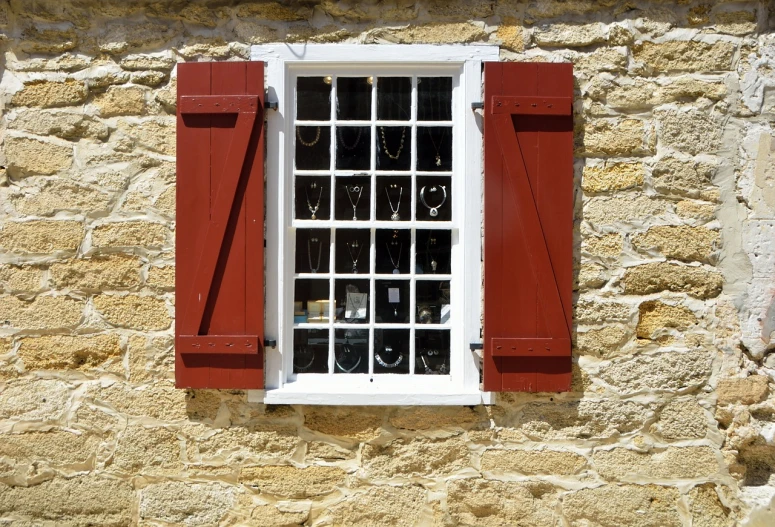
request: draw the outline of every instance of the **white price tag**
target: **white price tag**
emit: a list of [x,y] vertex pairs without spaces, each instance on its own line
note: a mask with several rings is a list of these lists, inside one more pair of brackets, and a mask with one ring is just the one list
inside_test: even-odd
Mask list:
[[365,293],[347,293],[346,302],[345,319],[365,319],[367,316],[367,299],[368,295]]
[[388,288],[388,302],[391,303],[400,303],[400,292],[399,288]]

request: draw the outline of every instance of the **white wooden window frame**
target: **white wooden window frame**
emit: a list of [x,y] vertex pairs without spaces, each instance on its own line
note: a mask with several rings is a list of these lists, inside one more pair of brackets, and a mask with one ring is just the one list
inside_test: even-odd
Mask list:
[[[482,100],[482,61],[498,61],[498,48],[494,46],[376,45],[314,44],[252,46],[251,59],[266,62],[267,101],[277,101],[277,109],[267,111],[266,200],[266,277],[265,336],[277,340],[277,347],[265,349],[265,390],[249,390],[248,400],[270,404],[407,405],[471,405],[492,402],[492,394],[480,391],[478,358],[469,348],[469,343],[481,342],[481,259],[482,127],[481,116],[471,110],[471,104]],[[294,230],[299,227],[309,228],[308,222],[293,219],[293,195],[294,79],[299,75],[328,75],[325,70],[351,74],[359,63],[372,72],[395,74],[401,70],[423,66],[453,77],[453,126],[458,132],[453,135],[452,206],[455,213],[451,224],[453,269],[452,276],[453,319],[463,322],[452,326],[450,340],[450,374],[446,376],[369,374],[306,374],[297,376],[292,373],[293,326],[292,322],[294,271]],[[412,228],[428,228],[427,222],[412,221]],[[359,330],[373,327],[374,323],[360,325]],[[338,222],[325,222],[324,228]]]

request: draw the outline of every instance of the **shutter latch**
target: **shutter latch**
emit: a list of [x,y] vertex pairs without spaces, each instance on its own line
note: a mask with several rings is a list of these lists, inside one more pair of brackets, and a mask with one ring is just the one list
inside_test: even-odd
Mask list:
[[272,339],[265,339],[264,341],[264,345],[265,347],[276,348],[277,344],[277,341]]
[[472,111],[476,111],[478,109],[484,109],[484,102],[473,102],[472,101],[471,106]]

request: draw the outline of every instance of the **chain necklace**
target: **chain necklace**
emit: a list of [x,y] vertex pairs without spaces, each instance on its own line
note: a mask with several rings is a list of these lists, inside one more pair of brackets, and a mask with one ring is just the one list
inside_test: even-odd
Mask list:
[[400,274],[399,266],[400,268],[400,262],[402,250],[402,242],[399,246],[398,257],[394,261],[390,248],[390,244],[386,243],[386,246],[390,260],[394,268],[393,274]]
[[[359,355],[357,360],[353,366],[348,369],[343,366],[339,363],[340,358],[335,353],[335,364],[339,370],[345,373],[351,373],[360,365],[361,361],[361,356]],[[345,343],[342,347],[345,354],[349,354],[352,348],[349,344]],[[341,357],[344,358],[344,356]]]
[[[396,367],[402,362],[403,358],[403,354],[399,352],[398,358],[392,363],[386,363],[381,357],[379,353],[375,353],[375,359],[379,365],[385,368],[391,369]],[[389,354],[393,351],[392,347],[388,346],[384,346],[384,351]]]
[[[425,356],[421,356],[421,360],[423,364],[424,368],[425,374],[447,374],[446,356],[441,365],[438,370],[432,369],[428,364],[425,358]],[[430,351],[429,354],[430,356]]]
[[431,251],[430,247],[431,245],[436,246],[436,239],[433,235],[433,231],[430,230],[428,240],[426,244],[426,262],[429,258],[430,260],[429,264],[434,274],[436,273],[438,263],[435,259],[433,255],[431,255]]
[[[352,274],[358,274],[357,264],[361,254],[362,248],[363,250],[363,245],[360,245],[356,240],[350,244],[346,244],[349,254],[350,254],[353,266],[352,267]],[[358,251],[357,256],[353,256],[352,248],[359,247]]]
[[341,128],[337,128],[337,133],[339,141],[343,148],[350,151],[355,149],[359,143],[362,133],[363,129],[359,127],[357,129],[357,135],[355,141],[352,145],[348,145],[345,141],[343,137],[342,130]]
[[430,216],[434,217],[438,216],[438,209],[443,206],[446,201],[447,197],[446,189],[444,185],[434,185],[430,187],[429,192],[433,193],[438,191],[439,188],[441,188],[443,195],[441,202],[435,206],[428,205],[426,201],[424,196],[426,188],[424,185],[421,190],[419,195],[421,203],[427,208],[429,209]]
[[[315,353],[313,348],[312,352],[312,356],[308,364],[301,366],[297,365],[295,359],[297,354],[294,354],[294,360],[293,364],[297,372],[304,372],[308,370],[313,364],[315,360]],[[306,346],[301,346],[298,351],[305,351],[307,350]]]
[[435,161],[435,166],[440,167],[442,163],[440,153],[440,149],[443,144],[445,138],[447,133],[447,128],[444,128],[438,146],[436,143],[431,132],[431,128],[427,128],[427,133],[431,141],[436,152]]
[[[308,258],[310,270],[311,273],[317,273],[320,267],[322,251],[322,243],[316,238],[312,238],[307,240],[308,252]],[[317,264],[314,268],[312,262],[311,247],[311,243],[318,243]]]
[[393,207],[389,192],[386,185],[385,190],[390,207],[391,211],[392,211],[391,220],[396,221],[400,220],[399,212],[402,195],[403,187],[401,186],[399,187],[400,191],[399,195],[399,199],[395,208]]
[[402,151],[404,144],[406,127],[402,127],[402,131],[400,143],[395,155],[390,154],[387,147],[386,142],[384,127],[380,125],[380,131],[383,149],[385,153],[390,159],[394,160],[398,160]]
[[[345,185],[345,190],[346,188],[348,198],[352,206],[353,210],[353,221],[357,221],[356,209],[359,202],[362,194],[363,186],[355,185],[351,185],[349,186]],[[356,192],[358,193],[358,197],[354,203],[352,199],[351,194]]]
[[[319,194],[316,205],[313,207],[310,201],[307,187],[305,185],[305,191],[308,208],[311,213],[311,219],[317,220],[316,213],[319,209],[323,191],[325,187],[321,186],[320,189]],[[314,182],[312,186],[313,189],[318,185]]]
[[316,134],[314,140],[308,142],[304,140],[301,136],[300,127],[296,127],[296,135],[300,143],[306,147],[311,147],[317,144],[320,138],[321,134],[321,128],[319,125],[316,129]]

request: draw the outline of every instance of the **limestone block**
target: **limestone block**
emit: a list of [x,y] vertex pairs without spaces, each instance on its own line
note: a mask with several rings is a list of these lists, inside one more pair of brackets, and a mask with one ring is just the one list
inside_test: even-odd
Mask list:
[[361,456],[363,469],[370,477],[387,479],[395,477],[424,476],[451,474],[470,465],[470,453],[464,441],[457,436],[446,439],[435,439],[422,437],[395,440],[385,445],[376,445],[368,444],[364,445]]
[[305,410],[305,426],[310,429],[324,434],[366,441],[380,436],[383,419],[381,413],[367,408],[350,407],[311,406]]
[[67,336],[63,335],[51,336],[29,337],[21,339],[19,349],[17,353],[27,371],[42,370],[71,370],[90,371],[95,368],[103,368],[106,362],[110,362],[120,367],[123,354],[117,335],[105,334],[92,336]]
[[141,490],[140,497],[139,515],[141,520],[152,521],[158,521],[175,524],[196,525],[217,525],[234,505],[239,491],[236,487],[226,485],[218,483],[192,483],[181,481],[168,481],[149,485]]
[[720,273],[700,267],[683,266],[666,262],[655,262],[628,268],[622,280],[625,294],[642,295],[663,291],[682,292],[701,299],[714,298],[720,294],[723,286],[723,278]]
[[716,486],[712,483],[706,483],[694,487],[689,493],[691,505],[692,523],[693,527],[727,527],[734,524],[730,516],[732,511],[722,503],[716,490]]
[[707,154],[716,152],[720,146],[720,135],[722,127],[704,112],[699,110],[682,111],[678,110],[669,110],[657,113],[658,121],[658,135],[660,143],[671,148],[694,155],[702,153]]
[[644,251],[654,250],[669,258],[687,262],[697,261],[706,263],[711,260],[720,241],[720,235],[718,231],[701,227],[679,226],[658,226],[649,228],[646,233],[636,234],[632,239],[633,246],[638,249]]
[[447,501],[450,515],[457,524],[471,526],[499,526],[513,524],[515,518],[519,518],[519,525],[527,527],[553,527],[557,521],[557,514],[555,509],[558,505],[558,497],[554,487],[547,483],[525,483],[494,481],[479,479],[452,479],[447,484]]
[[279,40],[276,29],[261,23],[264,19],[237,19],[234,28],[234,33],[238,41],[248,44],[258,44],[275,41]]
[[89,91],[83,82],[70,79],[65,81],[32,81],[25,84],[23,89],[15,94],[12,99],[12,104],[18,106],[33,106],[47,108],[77,105],[83,103],[86,99]]
[[653,186],[658,191],[668,195],[683,196],[693,198],[707,199],[712,195],[710,191],[713,187],[711,181],[716,169],[712,164],[691,160],[682,160],[669,156],[660,159],[654,167],[652,173]]
[[76,48],[78,44],[78,40],[77,33],[72,29],[61,30],[55,29],[39,29],[31,25],[23,31],[23,39],[21,39],[19,45],[20,49],[26,53],[62,53]]
[[523,28],[520,22],[516,17],[510,16],[504,16],[501,23],[496,32],[496,37],[500,42],[500,48],[515,52],[520,52],[524,50],[525,44],[525,38]]
[[[419,5],[415,2],[404,0],[394,0],[386,2],[361,2],[349,0],[345,1],[333,0],[325,0],[320,3],[320,8],[329,16],[335,18],[340,26],[342,20],[350,22],[375,22],[379,20],[386,22],[393,21],[397,22],[413,20],[417,17]],[[461,6],[459,1],[450,1],[449,10],[445,10],[445,6],[428,2],[427,9],[436,11],[432,19],[443,18],[460,18],[464,15],[457,14],[457,16],[450,14],[458,10],[462,11],[466,10],[465,5]],[[476,11],[479,6],[485,2],[472,1],[468,12]]]
[[654,337],[654,332],[664,328],[674,328],[684,331],[699,321],[691,310],[681,305],[671,305],[655,300],[640,303],[639,310],[639,318],[637,328],[637,338],[650,339]]
[[703,203],[694,201],[684,200],[676,204],[676,213],[685,218],[696,220],[703,222],[711,222],[715,217],[717,206],[711,203]]
[[27,525],[54,524],[70,527],[90,525],[115,526],[131,525],[132,521],[132,509],[135,499],[132,483],[93,475],[87,475],[69,479],[58,478],[28,487],[10,487],[0,483],[0,515],[7,518],[13,516],[27,521]]
[[626,304],[617,302],[606,301],[591,297],[587,298],[581,297],[575,305],[575,310],[574,317],[578,323],[596,324],[618,322],[627,322],[631,320],[635,310],[630,306]]
[[111,69],[107,70],[100,69],[90,76],[86,77],[86,82],[90,90],[101,92],[111,86],[123,84],[127,83],[130,79],[130,74],[124,71]]
[[587,461],[583,456],[569,451],[549,450],[523,450],[487,449],[482,456],[481,463],[482,472],[507,473],[517,473],[531,475],[539,474],[558,475],[571,475],[579,473],[585,466]]
[[308,459],[331,461],[345,460],[354,458],[356,453],[351,450],[346,449],[330,443],[317,441],[313,442],[307,443],[306,455]]
[[168,291],[173,290],[175,286],[175,266],[166,266],[162,267],[158,266],[154,266],[149,268],[148,272],[147,285],[157,289]]
[[40,182],[39,186],[25,186],[18,192],[11,195],[10,200],[20,214],[39,216],[50,216],[65,210],[84,213],[102,211],[108,208],[110,201],[110,195],[89,187],[80,185],[66,179],[48,179]]
[[423,508],[426,504],[426,492],[421,486],[381,486],[368,488],[364,493],[353,494],[328,509],[332,517],[335,525],[361,525],[410,527],[418,524],[423,516]]
[[60,144],[33,138],[14,136],[6,136],[4,143],[4,151],[7,158],[7,167],[12,174],[25,175],[43,174],[48,175],[70,168],[73,160],[73,146]]
[[412,430],[428,430],[451,427],[456,428],[466,427],[486,420],[486,416],[471,407],[448,407],[414,406],[415,407],[400,408],[389,419],[390,424],[398,428]]
[[681,77],[667,84],[637,80],[631,83],[617,82],[613,83],[601,93],[590,94],[596,100],[604,101],[611,108],[619,110],[642,110],[655,106],[675,102],[685,102],[703,97],[713,100],[719,100],[725,96],[727,92],[726,85],[721,81],[715,82],[707,82],[687,77]]
[[404,44],[416,43],[439,44],[455,44],[487,41],[488,35],[480,25],[466,22],[459,22],[455,23],[435,23],[423,25],[412,25],[401,28],[385,28],[374,30],[371,34],[374,41],[380,41]]
[[152,87],[158,87],[166,81],[168,80],[168,73],[157,71],[140,71],[131,73],[131,83]]
[[119,327],[124,327],[137,330],[155,331],[167,329],[171,323],[171,318],[164,300],[148,296],[130,294],[128,295],[99,295],[94,297],[93,302],[95,307],[109,324]]
[[607,283],[610,277],[606,269],[600,265],[592,263],[583,263],[580,268],[578,276],[578,286],[579,290],[594,289],[600,288]]
[[620,222],[634,222],[639,223],[651,218],[665,215],[670,207],[670,202],[645,195],[628,195],[617,197],[608,197],[602,196],[589,199],[584,206],[583,213],[583,219],[597,225],[605,225]]
[[[249,428],[233,428],[225,429],[197,443],[197,456],[202,462],[210,465],[231,464],[235,462],[257,462],[271,460],[284,460],[289,458],[295,451],[300,442],[296,426],[274,425]],[[191,407],[187,405],[186,410],[188,415],[193,415]]]
[[601,23],[590,23],[586,24],[578,23],[563,23],[543,24],[535,27],[532,34],[534,42],[540,46],[551,47],[582,47],[606,41],[605,26]]
[[584,125],[583,146],[579,153],[589,156],[636,156],[654,154],[654,147],[649,142],[650,128],[648,122],[638,119],[627,118],[615,120],[599,120],[589,121]]
[[746,35],[755,32],[757,23],[756,20],[757,14],[755,9],[741,11],[721,12],[716,13],[714,17],[715,27],[718,32],[740,36]]
[[621,235],[615,233],[597,237],[591,236],[584,239],[584,251],[593,256],[604,258],[616,258],[620,256],[623,246],[623,240]]
[[708,421],[704,409],[692,398],[687,399],[676,399],[671,401],[662,409],[656,422],[651,426],[650,432],[669,440],[684,439],[699,439],[705,437],[709,428]]
[[154,203],[154,207],[167,216],[174,217],[176,210],[176,190],[174,186],[169,187],[161,193]]
[[109,117],[131,115],[142,115],[146,112],[145,97],[145,91],[136,87],[122,88],[111,85],[105,93],[96,97],[94,101],[102,117]]
[[56,421],[62,418],[67,410],[71,394],[69,386],[62,381],[51,379],[21,379],[8,381],[0,395],[0,419],[13,419],[17,421]]
[[571,525],[597,525],[609,527],[624,525],[631,527],[679,527],[683,524],[679,515],[678,501],[680,496],[679,491],[675,488],[652,485],[609,485],[600,487],[583,489],[566,494],[563,498],[562,510]]
[[174,121],[159,119],[144,121],[140,123],[131,123],[119,122],[119,129],[123,131],[138,144],[149,150],[174,157],[176,144],[175,139],[175,125]]
[[739,403],[742,404],[754,404],[763,401],[767,396],[769,392],[769,380],[767,376],[759,375],[753,375],[743,378],[734,378],[720,379],[716,391],[718,398],[718,404],[722,405]]
[[642,163],[614,163],[609,165],[585,166],[583,171],[582,188],[586,193],[597,193],[628,189],[642,186],[644,178],[644,169]]
[[732,61],[735,51],[735,46],[732,42],[720,41],[712,44],[695,41],[670,41],[659,43],[644,41],[633,46],[633,56],[636,61],[641,62],[652,72],[666,73],[679,71],[707,73],[717,71],[729,71],[732,66]]
[[109,131],[107,126],[91,117],[78,113],[72,113],[65,111],[51,111],[27,110],[19,113],[18,117],[9,123],[9,129],[21,130],[38,135],[51,135],[66,139],[90,138],[104,140],[108,138]]
[[[215,28],[222,21],[228,18],[230,13],[226,9],[210,7],[206,5],[198,4],[188,4],[182,8],[178,14],[184,21],[210,28]],[[161,5],[163,9],[168,12],[165,6]]]
[[601,367],[600,378],[610,385],[618,392],[630,394],[652,392],[669,392],[682,391],[701,386],[708,380],[711,372],[712,357],[706,350],[694,350],[685,352],[679,352],[673,351],[616,360],[609,365]]
[[67,53],[60,56],[52,58],[29,58],[25,61],[21,62],[16,62],[14,66],[19,71],[32,71],[65,72],[72,73],[87,68],[92,61],[92,58],[84,56],[78,56]]
[[69,468],[75,470],[92,469],[94,464],[94,455],[99,445],[100,439],[95,435],[74,433],[71,431],[56,430],[48,432],[31,432],[20,434],[0,434],[0,457],[6,457],[12,459],[17,465],[22,464],[34,471],[33,464],[58,468]]
[[712,477],[720,471],[720,463],[713,448],[705,446],[698,447],[669,447],[663,451],[651,454],[639,452],[623,448],[615,448],[608,450],[597,450],[592,457],[593,464],[600,476],[608,480],[614,480],[640,482],[646,479],[666,479],[670,478],[691,479]]
[[106,405],[123,414],[134,416],[138,416],[167,421],[183,420],[187,419],[185,400],[185,391],[177,389],[170,383],[162,382],[155,382],[141,389],[133,389],[126,385],[118,383],[103,387],[98,385],[90,385],[87,395],[100,404]]
[[602,47],[592,52],[586,53],[575,53],[569,56],[570,61],[574,63],[574,69],[577,73],[590,76],[594,76],[601,72],[623,72],[627,65],[627,55],[620,50]]
[[52,283],[58,288],[85,291],[95,291],[136,288],[142,283],[141,274],[142,263],[139,258],[125,255],[111,255],[106,257],[95,257],[87,259],[73,259],[51,265],[50,270]]
[[168,72],[175,66],[176,62],[172,56],[168,55],[130,55],[120,60],[119,64],[123,70],[135,71],[154,70]]
[[285,510],[279,510],[276,506],[270,505],[260,505],[253,508],[250,513],[250,519],[256,525],[260,525],[264,527],[284,527],[296,525],[303,525],[309,518],[309,511]]
[[131,336],[128,341],[129,363],[129,379],[132,383],[136,384],[164,379],[170,380],[174,376],[174,364],[173,339],[169,337],[160,337],[148,339],[143,336]]
[[137,220],[102,224],[95,227],[92,233],[92,244],[96,247],[153,247],[158,248],[164,246],[170,233],[166,226],[158,223]]
[[3,319],[0,322],[5,322],[7,327],[23,330],[29,330],[72,329],[79,325],[83,317],[85,302],[64,296],[38,296],[29,301],[10,296],[1,296],[0,301],[0,312]]
[[239,479],[240,483],[256,488],[262,493],[288,498],[303,498],[328,494],[345,484],[347,474],[342,468],[327,466],[311,466],[304,468],[299,468],[292,466],[254,466],[241,468]]
[[305,20],[312,16],[312,9],[308,7],[291,7],[283,5],[278,2],[272,2],[252,3],[253,2],[238,6],[235,13],[238,18],[255,18],[259,19],[286,22],[301,20]]
[[130,425],[119,436],[110,469],[129,474],[158,475],[174,475],[182,471],[181,454],[181,447],[176,433],[165,428],[159,427],[147,427],[139,425]]
[[100,51],[114,55],[162,46],[170,42],[178,33],[180,29],[177,25],[169,25],[157,22],[144,22],[132,23],[121,19],[114,22],[109,22],[98,36],[97,41]]
[[36,266],[32,266],[0,265],[0,287],[7,292],[36,292],[43,288],[44,284],[43,268]]
[[620,326],[610,325],[605,327],[597,329],[591,329],[577,334],[577,346],[579,351],[586,353],[591,353],[606,358],[610,358],[624,353],[624,348],[632,336],[632,333]]
[[544,18],[555,18],[567,15],[584,15],[594,13],[601,11],[609,11],[617,3],[613,0],[571,0],[564,2],[539,2],[530,4],[527,10],[528,15],[537,19]]
[[165,111],[171,114],[175,114],[177,106],[177,79],[171,79],[168,85],[162,89],[157,91],[155,95],[155,101],[162,105]]

